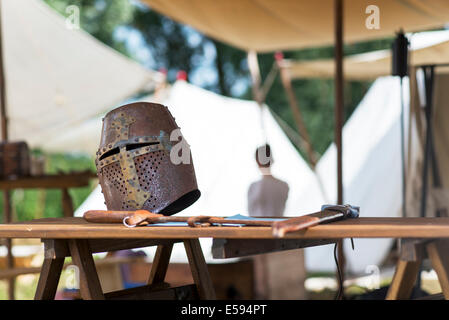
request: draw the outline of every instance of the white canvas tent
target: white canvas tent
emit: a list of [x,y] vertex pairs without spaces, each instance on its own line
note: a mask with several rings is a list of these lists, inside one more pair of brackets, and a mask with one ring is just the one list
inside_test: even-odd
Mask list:
[[[343,142],[345,146],[343,153],[344,190],[345,202],[362,207],[360,214],[363,217],[400,217],[401,199],[400,112],[400,91],[399,80],[394,77],[384,77],[376,80],[343,128]],[[391,239],[355,239],[355,251],[352,251],[349,240],[345,242],[345,254],[348,271],[355,273],[364,273],[367,267],[371,265],[379,265],[385,257],[393,243]],[[336,194],[336,149],[333,143],[324,154],[317,165],[317,173],[321,178],[326,194],[332,197],[327,201],[335,202]],[[334,264],[332,248],[326,247],[306,249],[306,265],[313,270],[326,270]],[[406,110],[408,105],[408,91],[404,90]],[[306,194],[304,201],[308,198]]]
[[[201,198],[194,204],[177,215],[215,215],[228,216],[236,214],[247,214],[247,191],[250,184],[261,177],[253,156],[256,148],[267,141],[271,145],[274,158],[273,174],[288,183],[290,188],[285,214],[291,216],[314,211],[320,208],[322,199],[314,174],[297,152],[265,106],[262,111],[256,102],[227,98],[194,86],[184,81],[177,81],[166,93],[160,102],[168,106],[188,143],[190,144],[199,188],[202,192]],[[104,199],[98,187],[76,211],[75,215],[80,216],[88,209],[105,209]],[[207,262],[218,262],[210,257],[211,239],[201,239]],[[186,262],[185,253],[181,250],[174,250],[172,261]],[[307,191],[311,196],[304,202],[302,196]],[[94,136],[99,136],[101,128],[101,120]],[[261,119],[265,129],[266,141],[263,133]],[[154,101],[153,97],[141,100]]]
[[[401,217],[402,199],[400,136],[400,87],[398,78],[389,76],[377,79],[344,127],[343,136],[345,145],[344,154],[344,186],[345,202],[361,206],[361,216]],[[420,77],[411,72],[410,85],[408,78],[404,78],[404,107],[406,159],[406,179],[407,191],[406,200],[407,216],[414,217],[420,216],[422,187],[423,145],[425,128],[422,104],[423,92],[420,88]],[[430,177],[425,216],[435,216],[435,209],[449,208],[449,168],[447,159],[449,154],[449,133],[447,124],[448,114],[447,102],[449,98],[449,74],[443,73],[435,76],[433,117],[436,161],[442,185],[435,188]],[[364,271],[370,265],[380,265],[394,241],[390,239],[355,239],[355,252],[350,247],[349,240],[344,244],[348,270],[359,273]],[[335,158],[336,154],[335,146],[331,145],[317,164],[317,171],[323,182],[326,193],[333,196],[336,192],[334,183],[336,172]],[[332,253],[329,247],[306,249],[306,262],[308,267],[315,268],[331,265]]]
[[[344,127],[343,134],[344,192],[345,202],[361,206],[361,216],[401,216],[402,200],[402,187],[400,143],[400,91],[399,78],[387,76],[376,80]],[[408,77],[404,81],[404,111],[407,181],[406,207],[408,216],[419,216],[421,196],[424,129],[423,93],[418,91],[420,82],[416,80],[415,66],[423,64],[449,63],[449,30],[442,31],[424,32],[410,35],[411,48],[410,61],[411,67],[410,72],[412,81],[409,85]],[[446,120],[447,82],[449,78],[446,67],[436,67],[436,72],[434,100],[435,104],[434,131],[437,159],[443,186],[439,188],[429,188],[426,215],[433,216],[437,207],[447,207],[449,203],[449,191],[445,188],[448,184],[447,156],[449,147]],[[359,273],[371,264],[379,265],[393,243],[390,239],[357,239],[356,250],[352,251],[349,241],[346,242],[345,251],[348,264],[348,270]],[[347,57],[345,68],[346,76],[351,79],[373,79],[380,75],[389,75],[391,66],[391,54],[388,50]],[[336,187],[333,182],[336,178],[336,154],[335,145],[331,145],[319,161],[317,167],[317,173],[323,183],[326,195],[336,195]],[[296,63],[290,65],[291,76],[300,78],[319,77],[333,77],[333,70],[325,63],[333,63],[329,60],[322,64],[317,61]],[[331,266],[331,252],[329,248],[306,249],[310,254],[306,255],[308,267]],[[330,197],[329,202],[336,201]]]
[[73,153],[91,156],[95,156],[99,144],[102,124],[102,119],[105,113],[100,114],[100,115],[84,121],[77,126],[70,129],[61,131],[58,135],[52,136],[43,146],[46,152],[50,152]]
[[6,90],[9,140],[26,140],[31,147],[45,148],[52,143],[52,139],[79,126],[82,122],[114,106],[143,89],[152,89],[158,82],[163,81],[163,75],[147,69],[103,44],[82,30],[69,28],[64,18],[39,0],[2,0],[2,29]]

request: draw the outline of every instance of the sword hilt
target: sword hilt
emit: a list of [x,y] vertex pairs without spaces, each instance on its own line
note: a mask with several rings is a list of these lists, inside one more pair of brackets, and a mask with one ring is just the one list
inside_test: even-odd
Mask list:
[[360,207],[347,204],[345,205],[332,205],[326,204],[328,205],[322,205],[321,209],[322,211],[326,210],[340,212],[344,214],[345,218],[357,218],[359,217]]

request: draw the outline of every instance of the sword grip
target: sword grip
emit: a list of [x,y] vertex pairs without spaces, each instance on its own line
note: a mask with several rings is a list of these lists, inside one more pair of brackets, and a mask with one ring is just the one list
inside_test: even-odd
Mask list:
[[115,211],[95,210],[91,210],[84,213],[83,217],[86,221],[94,223],[122,223],[123,219],[128,216],[132,215],[135,212],[131,211]]
[[130,225],[137,225],[145,221],[155,218],[163,217],[163,215],[153,213],[146,210],[128,211],[118,211],[96,210],[91,210],[84,213],[84,219],[89,222],[98,223],[123,223],[124,218],[128,218],[127,221]]

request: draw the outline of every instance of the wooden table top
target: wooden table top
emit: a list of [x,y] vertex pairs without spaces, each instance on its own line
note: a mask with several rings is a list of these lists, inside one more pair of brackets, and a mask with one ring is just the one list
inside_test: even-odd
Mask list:
[[[273,239],[270,227],[221,227],[217,226],[202,228],[180,227],[161,227],[145,226],[133,228],[128,228],[120,224],[103,224],[89,223],[81,218],[52,218],[35,220],[20,223],[0,224],[0,238],[29,238],[52,239],[187,239],[198,238],[261,239]],[[287,234],[285,239],[329,239],[354,238],[449,238],[449,218],[366,218],[352,219],[313,227],[305,230]]]

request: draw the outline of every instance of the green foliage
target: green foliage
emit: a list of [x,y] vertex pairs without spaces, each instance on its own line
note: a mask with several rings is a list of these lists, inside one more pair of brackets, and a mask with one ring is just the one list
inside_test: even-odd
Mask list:
[[151,57],[154,61],[152,67],[157,70],[165,68],[168,72],[168,81],[174,81],[178,70],[184,70],[189,74],[194,69],[200,66],[203,54],[204,38],[199,35],[194,35],[190,29],[183,26],[164,16],[160,15],[146,7],[142,6],[136,8],[133,19],[127,27],[138,32],[139,32],[146,47],[151,53]]
[[78,6],[80,13],[80,27],[104,43],[109,45],[124,54],[128,53],[123,42],[118,40],[114,35],[115,28],[128,24],[133,19],[134,7],[130,4],[129,0],[116,0],[112,1],[108,0],[43,0],[50,6],[64,16],[68,16],[67,8],[72,5]]
[[[245,79],[249,83],[250,79],[249,74],[249,70],[246,61],[247,54],[243,51],[230,46],[215,40],[210,39],[214,46],[216,51],[215,66],[218,78],[216,86],[214,86],[207,88],[226,96],[232,96],[232,86],[240,79]],[[246,98],[248,98],[249,90],[246,94]]]

